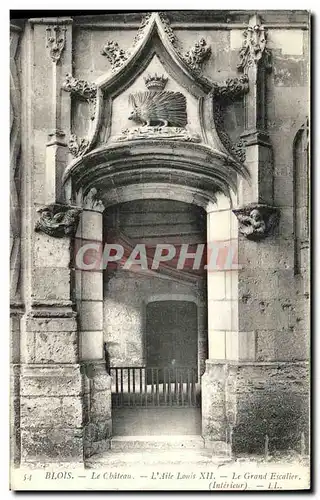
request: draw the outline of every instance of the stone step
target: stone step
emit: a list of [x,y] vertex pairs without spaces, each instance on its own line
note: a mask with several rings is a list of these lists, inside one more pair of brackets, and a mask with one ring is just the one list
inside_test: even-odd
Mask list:
[[198,435],[152,435],[148,436],[116,436],[111,439],[111,450],[118,451],[150,450],[185,450],[183,449],[192,450],[197,450],[204,449],[204,441],[202,437]]

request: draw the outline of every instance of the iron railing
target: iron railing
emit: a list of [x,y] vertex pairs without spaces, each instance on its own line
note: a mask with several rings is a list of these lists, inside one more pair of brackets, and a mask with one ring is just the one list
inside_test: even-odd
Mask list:
[[110,367],[110,373],[112,380],[112,401],[113,407],[135,406],[146,407],[172,406],[185,407],[196,407],[200,406],[200,385],[198,382],[198,375],[197,368],[189,367]]

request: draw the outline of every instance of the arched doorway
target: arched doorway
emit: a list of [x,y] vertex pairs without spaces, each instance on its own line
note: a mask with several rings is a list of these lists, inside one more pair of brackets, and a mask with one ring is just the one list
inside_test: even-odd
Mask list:
[[[222,368],[227,360],[239,360],[238,304],[237,243],[238,234],[237,221],[232,212],[232,205],[237,203],[236,195],[237,167],[232,163],[226,169],[226,156],[200,144],[174,143],[164,139],[136,141],[132,144],[110,144],[93,151],[71,164],[65,174],[65,185],[71,203],[75,203],[83,209],[77,236],[82,241],[93,241],[97,252],[103,248],[103,212],[107,213],[110,207],[136,200],[171,200],[199,207],[205,212],[207,231],[206,244],[211,253],[208,265],[206,290],[198,290],[204,298],[197,306],[202,308],[201,317],[207,317],[208,341],[199,341],[198,352],[206,353],[200,357],[205,361],[204,373],[201,378],[201,436],[209,443],[219,443],[225,446],[227,420],[224,377],[225,373]],[[82,363],[94,365],[97,374],[106,370],[103,351],[104,325],[113,323],[104,315],[103,274],[99,268],[88,273],[79,270],[76,277],[78,288],[79,333]],[[88,400],[96,401],[94,423],[92,417],[93,407],[88,406],[86,420],[98,430],[103,427],[105,439],[110,439],[114,434],[114,415],[111,404],[112,382],[105,372],[105,382],[88,385]],[[118,304],[113,293],[112,312],[116,315]],[[127,355],[132,357],[134,348]],[[126,319],[124,315],[120,314],[124,323]],[[174,290],[165,291],[170,295]],[[132,296],[136,295],[134,288]]]
[[[183,202],[166,199],[140,199],[110,206],[104,212],[104,240],[117,249],[117,245],[124,247],[123,258],[116,261],[112,260],[104,271],[104,341],[110,365],[112,400],[112,412],[113,434],[201,434],[201,377],[204,372],[207,355],[207,317],[205,253],[206,231],[206,213],[201,207]],[[164,248],[171,254],[154,265],[157,253]],[[196,256],[200,251],[202,255],[201,261],[197,262]],[[175,411],[168,410],[185,409],[184,413]],[[141,258],[144,251],[148,261]],[[136,258],[128,265],[134,253]]]

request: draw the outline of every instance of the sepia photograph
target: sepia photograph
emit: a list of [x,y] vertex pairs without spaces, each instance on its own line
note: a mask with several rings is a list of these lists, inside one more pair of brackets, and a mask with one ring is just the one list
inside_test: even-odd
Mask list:
[[139,10],[10,11],[10,489],[14,491],[282,491],[309,490],[311,485],[310,330],[310,12],[306,10],[190,10],[144,11]]

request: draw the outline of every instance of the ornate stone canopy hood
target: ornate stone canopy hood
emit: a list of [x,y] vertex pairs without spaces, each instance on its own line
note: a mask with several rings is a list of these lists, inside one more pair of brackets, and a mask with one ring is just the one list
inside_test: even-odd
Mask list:
[[[107,56],[111,64],[109,71],[93,83],[67,76],[63,88],[75,97],[86,101],[89,105],[90,115],[87,138],[78,139],[74,134],[68,146],[75,157],[66,170],[63,179],[66,189],[68,202],[75,203],[79,191],[85,195],[94,185],[102,194],[108,192],[109,199],[102,199],[106,206],[118,198],[116,191],[124,188],[130,184],[164,184],[184,188],[193,197],[199,194],[214,200],[214,193],[220,191],[227,195],[236,189],[238,173],[248,179],[248,172],[222,125],[223,105],[241,97],[248,91],[248,78],[244,76],[217,83],[202,75],[202,67],[212,50],[202,38],[184,55],[180,49],[179,43],[165,15],[161,13],[150,13],[145,16],[129,50],[122,50],[116,41],[109,41],[102,49],[101,54]],[[114,106],[117,99],[122,98],[134,84],[138,91],[130,95],[135,120],[139,126],[128,127],[114,135],[113,119],[116,114]],[[155,58],[168,77],[152,74],[144,78],[148,91],[143,88],[141,75],[147,71]],[[169,78],[175,91],[163,91]],[[178,116],[186,116],[186,123],[179,122]],[[140,87],[136,87],[138,80]]]

